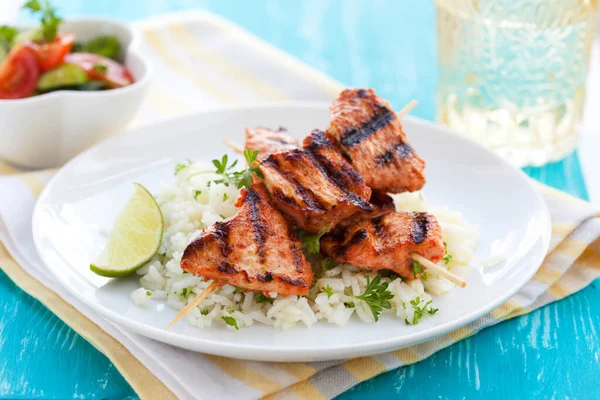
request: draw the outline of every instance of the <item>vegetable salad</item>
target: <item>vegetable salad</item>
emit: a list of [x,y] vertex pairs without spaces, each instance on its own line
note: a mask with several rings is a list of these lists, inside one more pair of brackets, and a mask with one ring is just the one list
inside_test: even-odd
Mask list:
[[77,42],[74,33],[58,32],[62,20],[47,0],[28,0],[23,7],[40,18],[40,26],[33,29],[21,31],[13,26],[0,26],[0,99],[19,99],[59,90],[93,91],[120,88],[132,84],[134,80],[130,72],[119,61],[121,45],[116,37],[109,35],[101,35],[87,42]]

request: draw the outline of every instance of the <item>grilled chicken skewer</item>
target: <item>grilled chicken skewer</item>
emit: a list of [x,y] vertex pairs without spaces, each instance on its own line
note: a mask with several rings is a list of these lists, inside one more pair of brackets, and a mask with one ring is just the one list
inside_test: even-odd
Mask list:
[[362,178],[347,162],[322,131],[314,130],[303,140],[303,147],[271,154],[261,162],[260,169],[264,176],[264,182],[275,204],[280,210],[294,221],[296,225],[306,231],[314,233],[329,230],[343,220],[359,212],[372,212],[374,207],[369,203],[371,191]]
[[435,217],[427,213],[418,213],[403,212],[387,214],[382,217],[373,219],[365,219],[347,228],[338,230],[324,236],[321,240],[321,249],[323,253],[339,262],[352,264],[361,268],[376,271],[382,269],[391,270],[406,279],[413,279],[418,276],[413,270],[412,254],[418,254],[435,263],[444,256],[445,251],[441,235],[441,229]]
[[394,212],[378,218],[365,219],[346,228],[341,228],[324,236],[321,240],[321,249],[324,254],[339,262],[349,263],[360,268],[376,271],[381,270],[390,270],[409,280],[420,277],[424,270],[420,272],[414,271],[414,260],[463,288],[467,283],[436,264],[445,254],[445,247],[442,240],[441,229],[437,220],[433,215],[422,212]]
[[206,229],[187,246],[181,259],[181,267],[186,272],[203,277],[205,281],[213,280],[212,284],[184,307],[167,327],[168,328],[178,321],[221,285],[230,284],[251,291],[274,292],[284,295],[307,295],[313,280],[313,271],[301,250],[301,243],[287,219],[274,207],[264,184],[255,182],[250,189],[244,191],[238,202],[239,211],[233,217],[217,222]]
[[392,109],[389,103],[376,95],[372,89],[346,89],[340,94],[331,107],[331,122],[326,134],[333,141],[363,178],[369,187],[388,193],[397,193],[420,190],[425,183],[424,171],[425,163],[408,143],[407,139],[399,119],[409,111],[408,107],[401,111],[401,115],[397,115]]

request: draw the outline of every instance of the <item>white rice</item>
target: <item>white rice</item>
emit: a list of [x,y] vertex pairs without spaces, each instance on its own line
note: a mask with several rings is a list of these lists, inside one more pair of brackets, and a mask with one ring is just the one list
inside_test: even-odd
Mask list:
[[[180,267],[180,259],[188,243],[206,227],[217,221],[234,215],[238,211],[234,205],[240,193],[235,187],[208,183],[218,177],[210,166],[194,163],[177,173],[174,184],[163,183],[156,197],[163,213],[165,228],[162,244],[158,253],[152,260],[138,270],[141,287],[131,293],[132,302],[143,307],[154,301],[162,302],[177,310],[181,309],[208,285],[202,278],[185,273]],[[192,325],[200,327],[223,326],[233,329],[246,327],[259,323],[281,329],[291,329],[299,324],[308,327],[320,321],[343,326],[355,315],[355,319],[368,323],[374,322],[373,314],[366,303],[353,297],[365,292],[367,272],[344,263],[315,276],[315,284],[306,297],[269,295],[270,299],[259,303],[253,292],[244,293],[231,285],[226,285],[218,289],[199,304],[185,319]],[[420,193],[409,193],[393,196],[398,211],[428,211],[437,217],[441,225],[448,252],[453,259],[445,266],[462,275],[467,271],[475,251],[477,239],[476,227],[467,223],[459,212],[450,211],[447,207],[432,207],[425,201]],[[388,290],[395,296],[390,300],[391,309],[384,309],[382,315],[389,315],[412,324],[415,309],[433,310],[437,306],[435,301],[427,305],[432,300],[431,295],[441,295],[456,287],[451,282],[428,271],[427,280],[404,281],[400,278],[382,278],[383,282],[389,282]],[[371,280],[376,274],[369,273]]]

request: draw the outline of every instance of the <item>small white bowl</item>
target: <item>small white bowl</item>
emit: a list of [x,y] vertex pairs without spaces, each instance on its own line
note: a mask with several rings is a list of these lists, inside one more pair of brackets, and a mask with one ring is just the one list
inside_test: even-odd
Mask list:
[[122,88],[93,92],[63,90],[23,99],[9,100],[0,100],[0,159],[19,166],[31,168],[47,168],[61,165],[88,147],[102,139],[122,130],[130,121],[141,104],[151,77],[151,68],[148,62],[138,51],[140,38],[138,32],[122,23],[103,19],[77,19],[67,21],[63,24],[61,30],[75,33],[76,41],[86,41],[98,35],[105,34],[116,35],[121,43],[125,67],[129,69],[135,80],[133,84]]

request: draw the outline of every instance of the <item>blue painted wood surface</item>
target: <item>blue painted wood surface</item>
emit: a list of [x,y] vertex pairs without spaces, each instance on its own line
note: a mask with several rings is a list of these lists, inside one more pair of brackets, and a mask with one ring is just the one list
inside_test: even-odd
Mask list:
[[[100,1],[54,0],[64,16],[103,16],[128,20],[138,19],[170,11],[199,7],[221,14],[261,37],[348,85],[372,86],[396,104],[402,104],[415,97],[421,102],[414,115],[433,120],[436,73],[434,15],[432,3],[406,0],[352,1],[226,1],[158,0]],[[528,398],[600,398],[600,341],[596,327],[600,327],[600,296],[594,284],[586,289],[560,302],[492,328],[448,348],[417,364],[384,374],[360,385],[342,395],[342,399],[372,398]],[[11,399],[119,399],[136,397],[133,391],[107,359],[41,305],[17,288],[4,274],[0,272],[0,398]],[[573,154],[564,160],[541,168],[529,168],[525,171],[534,178],[584,199],[587,195],[577,156]],[[24,14],[22,22],[31,21]]]

